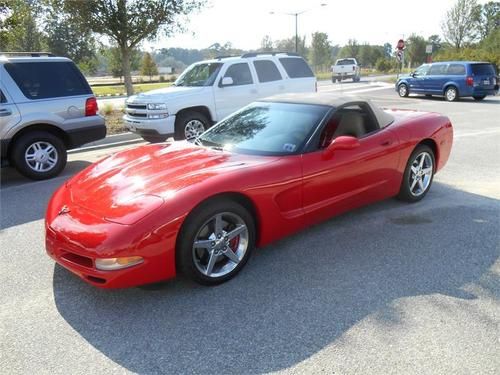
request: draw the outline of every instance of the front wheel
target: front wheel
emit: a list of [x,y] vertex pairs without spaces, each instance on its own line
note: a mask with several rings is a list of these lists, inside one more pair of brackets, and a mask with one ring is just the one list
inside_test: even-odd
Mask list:
[[483,100],[486,96],[487,95],[482,95],[480,96],[473,96],[474,100],[479,101]]
[[29,178],[35,180],[42,180],[51,178],[57,176],[65,167],[67,160],[67,154],[65,145],[61,139],[51,133],[43,131],[36,131],[22,135],[14,144],[11,155],[12,162],[14,166],[20,173]]
[[174,140],[186,140],[192,142],[206,130],[209,128],[210,123],[206,116],[201,113],[193,111],[189,111],[177,116],[175,127],[175,131]]
[[409,202],[416,202],[424,198],[429,190],[432,183],[435,170],[435,159],[434,154],[431,148],[425,145],[418,145],[411,155],[408,161],[403,177],[403,179],[398,196],[399,199]]
[[255,245],[255,226],[253,218],[243,206],[231,200],[217,199],[203,205],[190,214],[181,231],[177,251],[177,264],[184,275],[197,282],[204,285],[216,285],[232,279],[246,264]]
[[445,90],[445,99],[450,102],[456,101],[458,98],[458,91],[455,87],[451,86]]
[[407,85],[403,83],[404,84],[400,84],[398,88],[398,93],[400,97],[408,97],[409,93],[409,91]]

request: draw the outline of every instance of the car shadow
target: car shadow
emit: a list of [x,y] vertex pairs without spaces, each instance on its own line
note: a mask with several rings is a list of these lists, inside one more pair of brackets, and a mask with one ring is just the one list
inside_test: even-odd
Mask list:
[[[480,101],[475,100],[471,97],[462,97],[452,103],[468,103],[485,104],[490,105],[492,104],[497,105],[499,104],[498,100],[494,100],[495,96],[487,96],[486,98]],[[446,102],[444,96],[435,95],[431,96],[427,96],[420,94],[411,94],[409,97],[411,98],[427,100],[429,101]]]
[[333,343],[357,323],[370,315],[384,327],[400,323],[401,313],[391,304],[399,298],[437,294],[463,299],[478,299],[468,286],[476,284],[498,296],[497,285],[485,277],[498,257],[498,219],[500,201],[460,191],[436,182],[424,201],[412,205],[390,200],[345,214],[256,251],[244,270],[232,281],[216,287],[203,287],[178,279],[151,287],[122,290],[100,290],[86,284],[58,265],[54,267],[53,288],[56,307],[68,324],[101,353],[130,371],[141,373],[256,373],[286,369],[304,360]]
[[60,175],[52,179],[40,181],[33,181],[21,175],[14,169],[10,167],[2,168],[0,173],[1,183],[0,206],[2,210],[0,217],[0,228],[4,229],[43,218],[50,198],[54,192],[64,181],[91,164],[90,162],[78,160],[68,162],[66,167]]

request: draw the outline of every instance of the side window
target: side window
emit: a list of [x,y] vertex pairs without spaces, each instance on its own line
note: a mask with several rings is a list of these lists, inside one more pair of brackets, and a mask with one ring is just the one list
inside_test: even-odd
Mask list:
[[448,67],[444,64],[435,64],[437,65],[432,65],[429,71],[428,75],[444,75],[446,72],[446,68]]
[[326,124],[320,136],[319,145],[319,149],[325,148],[336,138],[340,136],[351,136],[359,138],[379,129],[379,127],[372,113],[365,104],[357,104],[345,106],[337,110]]
[[466,73],[465,66],[461,64],[450,64],[448,67],[447,71],[447,75],[465,75]]
[[0,103],[6,103],[7,101],[5,96],[1,90],[0,91]]
[[423,65],[421,66],[415,70],[415,75],[418,76],[423,76],[427,74],[429,70],[430,65]]
[[279,60],[290,78],[291,78],[315,77],[312,71],[305,61],[301,58],[296,57],[294,58],[280,58]]
[[87,82],[76,66],[71,62],[57,61],[59,62],[33,62],[9,63],[4,65],[7,71],[22,92],[24,96],[30,99],[40,99],[92,94],[92,92]]
[[231,77],[233,81],[233,85],[232,86],[252,84],[253,82],[252,76],[249,67],[247,63],[237,63],[230,66],[225,73],[225,77]]
[[278,69],[273,61],[269,60],[258,60],[253,62],[255,68],[258,76],[259,82],[268,82],[280,80],[282,79],[281,75]]

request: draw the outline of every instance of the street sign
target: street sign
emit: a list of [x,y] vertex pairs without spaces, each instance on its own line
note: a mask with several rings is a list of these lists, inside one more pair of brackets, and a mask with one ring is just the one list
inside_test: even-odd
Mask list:
[[397,48],[399,50],[403,50],[405,46],[404,40],[402,39],[400,39],[397,43],[396,49]]
[[427,46],[426,44],[426,52],[427,54],[431,54],[433,49],[433,45],[432,44],[428,44]]
[[403,50],[398,50],[396,53],[396,57],[399,62],[401,62],[403,58],[404,52]]

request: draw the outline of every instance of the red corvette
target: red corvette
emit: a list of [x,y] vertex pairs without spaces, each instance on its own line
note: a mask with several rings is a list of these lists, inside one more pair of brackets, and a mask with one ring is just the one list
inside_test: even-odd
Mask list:
[[106,288],[129,287],[168,279],[180,272],[203,284],[217,284],[232,278],[243,268],[253,249],[348,210],[394,196],[409,202],[419,201],[428,193],[435,173],[445,165],[452,147],[453,131],[449,118],[439,114],[404,110],[383,110],[364,99],[332,97],[326,94],[294,94],[275,97],[251,104],[222,121],[201,135],[194,144],[183,142],[153,144],[114,154],[83,170],[58,189],[51,199],[46,215],[46,248],[49,255],[58,263],[93,285]]

